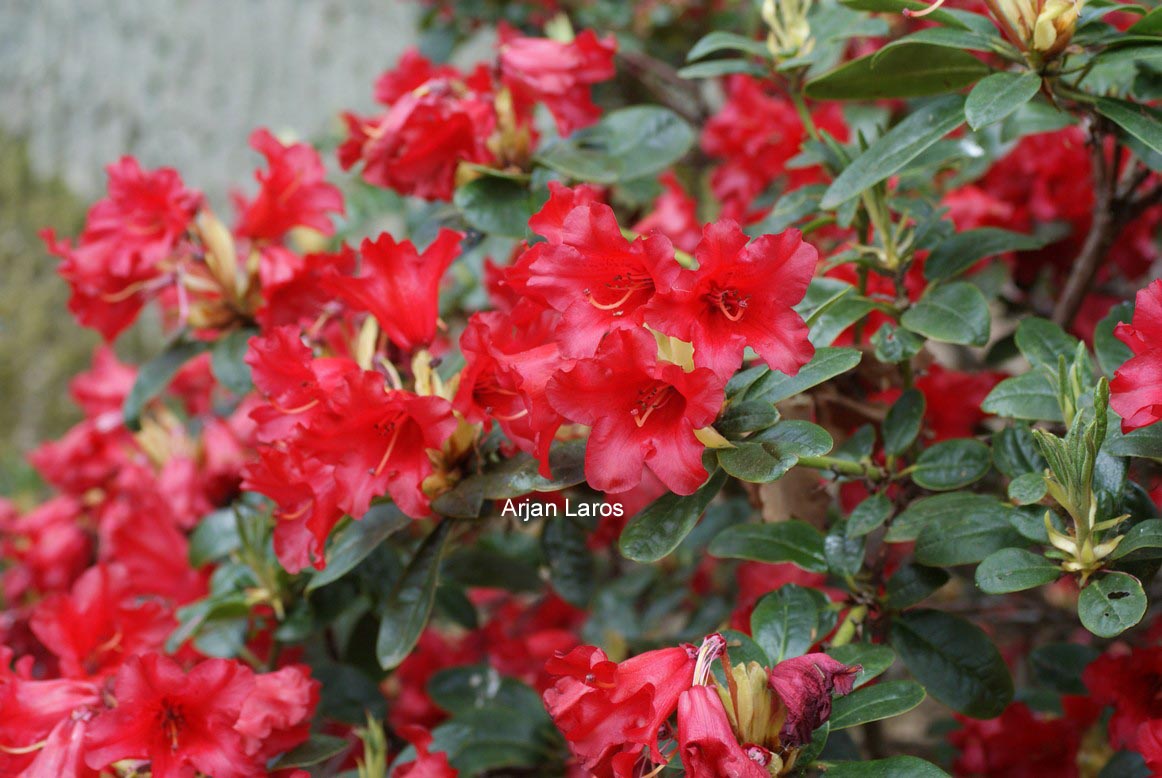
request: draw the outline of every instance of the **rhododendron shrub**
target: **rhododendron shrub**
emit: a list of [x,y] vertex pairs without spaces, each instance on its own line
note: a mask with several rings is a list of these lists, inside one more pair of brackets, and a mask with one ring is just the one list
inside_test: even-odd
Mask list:
[[[411,49],[367,85],[376,109],[342,114],[341,135],[316,146],[260,127],[249,138],[256,164],[227,204],[204,197],[178,171],[120,158],[78,236],[43,235],[71,292],[69,312],[105,341],[69,388],[83,418],[62,437],[27,452],[44,488],[0,498],[0,774],[22,778],[594,776],[598,778],[832,776],[1162,776],[1162,631],[1156,581],[1162,554],[1162,320],[1160,12],[1132,4],[1053,0],[962,2],[467,3],[426,1],[424,51],[441,51],[491,25],[495,50],[458,67]],[[118,337],[134,326],[164,334],[141,365],[124,360]]]

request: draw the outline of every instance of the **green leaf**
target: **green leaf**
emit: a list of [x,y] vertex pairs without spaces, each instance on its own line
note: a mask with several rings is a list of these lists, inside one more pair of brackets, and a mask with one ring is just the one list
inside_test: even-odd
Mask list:
[[[964,97],[953,95],[930,101],[910,115],[874,142],[844,170],[829,187],[819,206],[825,210],[832,210],[869,188],[885,180],[965,121],[963,115]],[[908,59],[913,67],[917,62],[911,55],[917,53],[914,46],[898,50],[910,53]],[[975,60],[970,54],[965,56]]]
[[351,745],[347,739],[334,736],[316,733],[311,735],[308,740],[293,749],[282,756],[271,766],[270,770],[286,770],[307,767],[318,764],[339,755],[349,749]]
[[978,287],[967,282],[954,282],[934,288],[904,312],[901,318],[901,325],[914,332],[937,341],[963,345],[982,346],[988,343],[991,319],[987,301]]
[[1088,695],[1089,691],[1082,680],[1082,675],[1086,667],[1102,653],[1094,647],[1073,643],[1055,643],[1038,647],[1029,654],[1028,660],[1035,682],[1039,685],[1047,686],[1060,694],[1081,695]]
[[1105,638],[1112,638],[1141,622],[1147,607],[1147,598],[1140,581],[1129,574],[1118,572],[1110,572],[1091,582],[1081,591],[1078,601],[1078,615],[1083,626],[1095,635]]
[[743,442],[734,447],[718,449],[716,453],[719,466],[729,474],[741,480],[753,483],[767,483],[779,479],[798,462],[798,457],[781,451],[776,444],[762,442]]
[[1098,97],[1095,102],[1097,111],[1116,124],[1129,135],[1144,144],[1155,153],[1162,154],[1162,122],[1157,111],[1147,106],[1113,98]]
[[450,667],[436,672],[427,683],[427,694],[438,707],[455,716],[477,709],[500,707],[514,711],[523,711],[532,716],[541,717],[544,712],[539,695],[529,686],[513,678],[503,676],[493,667],[487,664],[475,664]]
[[974,514],[989,514],[993,517],[992,521],[998,524],[1007,520],[1013,509],[990,496],[960,492],[929,496],[916,500],[895,518],[886,537],[887,542],[907,542],[916,540],[923,528],[932,524],[941,525],[955,521],[959,516]]
[[552,478],[546,478],[539,473],[540,461],[525,452],[505,460],[482,475],[482,494],[485,499],[498,500],[514,498],[533,492],[552,492],[582,483],[585,479],[584,466],[586,443],[580,439],[553,444],[548,460]]
[[1127,434],[1121,434],[1117,428],[1110,428],[1103,452],[1117,456],[1129,456],[1162,459],[1162,422],[1158,422],[1149,426],[1135,430]]
[[1118,323],[1131,322],[1133,313],[1133,303],[1123,302],[1112,307],[1109,312],[1096,326],[1094,336],[1094,350],[1103,373],[1110,377],[1128,360],[1134,355],[1131,349],[1113,335]]
[[933,445],[923,451],[918,458],[911,473],[912,480],[921,487],[934,491],[949,491],[964,487],[984,477],[991,467],[991,453],[985,444],[973,439],[964,438],[944,441]]
[[391,669],[399,665],[410,653],[427,623],[433,606],[441,559],[453,524],[446,520],[440,522],[421,544],[387,598],[383,606],[376,645],[376,655],[383,669]]
[[784,522],[756,524],[752,523],[739,524],[729,527],[714,538],[707,550],[711,555],[720,558],[734,558],[767,563],[790,562],[807,571],[819,573],[827,572],[828,568],[824,548],[824,537],[818,530],[803,521],[792,519]]
[[1054,582],[1061,576],[1061,570],[1059,566],[1040,554],[1017,548],[1005,548],[991,554],[983,560],[977,568],[975,575],[975,580],[978,587],[989,594],[1002,594],[1034,588]]
[[766,59],[770,59],[770,53],[765,42],[734,33],[723,31],[713,31],[699,39],[689,51],[686,58],[686,62],[692,62],[717,52],[727,50],[745,52]]
[[826,772],[827,778],[949,778],[947,773],[929,762],[919,758],[910,756],[896,756],[885,759],[857,762],[839,762],[832,765]]
[[834,700],[829,721],[832,730],[840,730],[900,715],[917,707],[927,697],[924,688],[915,682],[909,680],[885,681],[884,682],[857,690],[845,696]]
[[667,168],[686,154],[693,145],[696,138],[693,128],[673,111],[659,106],[639,105],[612,111],[596,124],[577,131],[567,138],[550,141],[537,156],[536,161],[571,178],[607,184],[653,176]]
[[875,351],[875,355],[878,360],[888,363],[898,363],[911,359],[923,349],[925,342],[923,338],[889,323],[885,323],[872,335],[871,342]]
[[[920,0],[841,0],[841,4],[848,8],[877,13],[888,13],[900,15],[906,9],[913,11],[930,10],[930,3]],[[946,8],[937,8],[930,11],[926,16],[929,20],[944,25],[966,30],[970,30],[974,28],[963,21],[961,14],[955,13]],[[992,27],[986,18],[985,23]]]
[[236,516],[232,507],[225,507],[212,512],[203,517],[190,535],[188,556],[191,567],[199,568],[208,563],[223,558],[242,546]]
[[541,540],[542,551],[549,570],[549,580],[552,587],[563,600],[577,607],[585,608],[592,598],[596,585],[594,556],[587,544],[588,534],[577,522],[566,518],[544,522]]
[[131,430],[140,431],[140,417],[144,406],[162,392],[185,363],[207,350],[210,344],[199,341],[179,341],[170,346],[158,356],[141,366],[133,386],[122,405],[122,413],[126,426]]
[[725,472],[716,471],[698,491],[688,497],[669,493],[662,496],[641,511],[628,522],[619,539],[619,549],[626,558],[640,562],[654,562],[663,558],[673,551],[689,533],[709,504],[721,489],[727,477]]
[[996,551],[1011,546],[1022,545],[1023,538],[1012,525],[1007,514],[989,510],[978,512],[968,512],[951,516],[942,521],[929,523],[920,532],[916,542],[915,557],[920,564],[941,567],[978,563]]
[[774,426],[757,433],[749,438],[750,441],[760,441],[777,446],[782,453],[795,455],[797,457],[826,455],[834,446],[834,441],[826,429],[805,420],[790,419],[781,421]]
[[847,371],[859,364],[862,355],[858,349],[850,348],[828,348],[818,348],[811,361],[802,367],[795,376],[788,376],[778,371],[768,371],[755,381],[747,392],[746,400],[762,400],[773,404],[789,398]]
[[820,637],[819,630],[819,593],[793,584],[787,584],[761,598],[756,605],[751,616],[751,630],[754,640],[764,651],[773,664],[805,654]]
[[684,66],[676,72],[680,78],[689,80],[707,78],[713,78],[725,75],[741,73],[758,77],[769,76],[770,68],[743,58],[725,58],[704,61]]
[[892,503],[883,493],[870,496],[854,508],[847,522],[846,531],[848,537],[861,537],[873,531],[883,524],[892,515]]
[[1011,481],[1008,487],[1007,492],[1010,500],[1018,505],[1028,505],[1040,502],[1045,496],[1047,492],[1047,485],[1044,477],[1041,473],[1029,472],[1021,475]]
[[211,369],[217,380],[234,394],[240,396],[247,394],[253,387],[249,365],[244,360],[249,348],[248,343],[250,337],[256,333],[253,329],[238,329],[232,331],[215,343],[211,352]]
[[1065,332],[1057,325],[1045,319],[1034,317],[1022,319],[1015,333],[1016,345],[1026,359],[1035,367],[1050,367],[1056,371],[1060,356],[1065,356],[1068,361],[1072,361],[1077,350],[1078,340]]
[[484,175],[456,189],[453,201],[467,223],[479,231],[489,234],[523,239],[529,233],[528,220],[537,209],[537,203],[526,184],[499,176]]
[[732,436],[767,428],[776,423],[779,418],[779,413],[772,403],[764,401],[743,401],[730,403],[726,410],[714,424],[715,429],[725,436]]
[[988,719],[998,717],[1013,697],[1013,683],[1005,662],[988,636],[973,624],[959,617],[941,611],[922,609],[902,614],[892,622],[890,642],[915,678],[934,698],[970,718]]
[[1120,559],[1136,551],[1144,549],[1162,549],[1162,520],[1156,519],[1148,519],[1135,524],[1123,537],[1114,551],[1111,555],[1111,559]]
[[1056,390],[1045,375],[1039,371],[1031,371],[1002,381],[993,388],[982,403],[981,408],[984,412],[1004,417],[1034,421],[1062,421],[1063,417],[1058,400]]
[[827,649],[826,653],[834,659],[849,667],[857,665],[861,668],[855,678],[854,687],[859,688],[880,675],[888,669],[895,661],[895,653],[889,646],[881,644],[857,643],[851,643],[839,646],[833,646]]
[[314,573],[306,587],[308,593],[340,579],[367,557],[391,534],[411,524],[411,519],[405,515],[391,502],[374,506],[360,520],[350,522],[343,530],[332,537],[325,558],[327,567]]
[[898,47],[926,44],[952,49],[978,51],[987,51],[991,45],[989,39],[967,30],[945,27],[930,27],[894,40],[885,45],[873,55],[872,66],[878,67],[885,52],[890,51]]
[[986,227],[957,233],[939,242],[930,254],[924,265],[924,277],[929,280],[944,280],[958,275],[970,269],[983,258],[1011,251],[1020,251],[1037,249],[1044,245],[1044,240],[1037,237],[999,228]]
[[888,604],[895,609],[903,609],[919,603],[948,583],[950,574],[943,569],[908,563],[904,565],[888,580],[886,588],[888,597]]
[[1034,97],[1040,89],[1041,77],[1035,71],[1025,70],[1019,73],[1003,72],[987,76],[974,86],[967,99],[965,107],[966,116],[969,126],[975,131],[1002,120],[1014,112]]
[[1151,10],[1139,19],[1124,32],[1128,35],[1139,35],[1162,36],[1162,7],[1158,7]]
[[885,454],[896,456],[904,453],[915,440],[920,431],[926,407],[924,394],[914,387],[903,392],[887,413],[882,429]]
[[909,98],[937,95],[955,91],[976,81],[990,72],[989,67],[969,52],[930,43],[916,43],[888,49],[884,52],[866,56],[849,62],[807,83],[806,96],[820,100],[873,99],[898,97]]
[[845,579],[856,576],[862,568],[866,554],[866,542],[864,538],[848,535],[845,521],[837,521],[830,528],[825,538],[824,545],[824,551],[830,573],[836,577]]

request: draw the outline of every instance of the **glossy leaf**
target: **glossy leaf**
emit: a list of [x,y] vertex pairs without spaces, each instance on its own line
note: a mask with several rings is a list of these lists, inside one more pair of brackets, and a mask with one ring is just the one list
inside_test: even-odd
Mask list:
[[1034,588],[1054,582],[1061,576],[1061,569],[1057,564],[1040,554],[1017,548],[1005,548],[991,554],[983,560],[977,568],[975,575],[975,580],[978,587],[987,593],[994,594],[1001,594]]
[[911,474],[913,481],[924,488],[935,491],[948,491],[964,487],[982,478],[991,467],[991,455],[987,446],[979,441],[965,438],[949,440],[935,444],[924,450],[918,458]]
[[717,495],[726,479],[726,473],[717,470],[698,491],[688,496],[666,494],[656,500],[631,519],[620,536],[619,549],[626,558],[641,562],[652,562],[663,558],[673,551],[689,533],[713,498]]
[[983,346],[988,343],[991,319],[987,301],[977,286],[964,282],[954,282],[934,289],[905,311],[901,319],[901,325],[912,331],[938,341],[963,345]]
[[1041,88],[1041,78],[1037,72],[1025,70],[1018,73],[1009,72],[995,73],[984,78],[974,86],[967,99],[965,107],[966,116],[969,126],[975,131],[1002,120],[1014,112],[1034,97]]
[[784,522],[758,524],[750,523],[736,525],[728,528],[715,537],[708,549],[710,555],[721,558],[734,558],[767,563],[790,562],[807,571],[820,573],[827,572],[828,568],[824,550],[824,537],[818,530],[802,521],[792,519]]
[[433,605],[441,560],[452,525],[449,520],[439,523],[417,549],[400,579],[395,585],[383,606],[376,645],[376,655],[383,669],[390,669],[399,665],[413,649],[428,621]]
[[832,712],[829,720],[832,730],[839,730],[901,715],[917,707],[927,697],[924,688],[915,682],[908,680],[897,680],[884,682],[857,690],[845,696],[835,699],[832,705]]
[[1138,579],[1126,573],[1114,572],[1102,575],[1083,588],[1078,599],[1078,614],[1083,626],[1095,635],[1105,638],[1113,638],[1139,623],[1145,614],[1147,603],[1146,595]]
[[862,57],[808,82],[806,89],[808,97],[821,100],[874,99],[899,97],[910,98],[944,94],[958,90],[978,80],[990,72],[988,66],[968,52],[931,43],[916,43],[891,48],[881,53]]

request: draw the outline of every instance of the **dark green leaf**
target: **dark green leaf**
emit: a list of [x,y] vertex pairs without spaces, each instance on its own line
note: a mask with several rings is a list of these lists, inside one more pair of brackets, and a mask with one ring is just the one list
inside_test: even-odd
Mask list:
[[726,436],[732,436],[767,428],[779,420],[779,413],[772,403],[764,401],[742,401],[731,403],[723,414],[714,424],[715,428],[722,434]]
[[1097,325],[1094,335],[1094,350],[1103,373],[1111,377],[1133,354],[1129,347],[1114,336],[1114,331],[1118,323],[1131,321],[1133,313],[1133,305],[1127,301],[1112,307],[1109,312]]
[[896,609],[903,609],[919,603],[948,583],[950,576],[945,570],[916,564],[905,564],[887,582],[888,605]]
[[829,721],[833,731],[847,728],[900,715],[918,706],[927,697],[924,688],[915,682],[909,680],[885,681],[884,682],[857,690],[847,695],[834,700]]
[[834,70],[808,82],[806,88],[807,96],[821,100],[872,99],[902,97],[908,98],[938,95],[958,90],[978,80],[990,72],[989,67],[969,52],[928,43],[917,43],[891,48],[881,54],[868,55],[847,63]]
[[990,41],[974,32],[966,30],[947,27],[930,27],[891,41],[885,45],[873,56],[872,65],[878,67],[885,53],[899,47],[912,46],[923,44],[961,50],[976,51],[988,50]]
[[[831,210],[891,176],[962,123],[964,98],[960,96],[949,96],[928,102],[878,139],[846,168],[829,187],[820,205],[823,210]],[[906,54],[911,66],[915,66],[916,60],[911,56],[920,54],[914,46],[897,50]],[[963,56],[976,60],[971,55],[962,52]],[[946,54],[948,50],[936,49]]]
[[987,593],[994,594],[1002,594],[1034,588],[1051,583],[1061,576],[1061,568],[1052,561],[1039,554],[1018,548],[1005,548],[991,554],[982,561],[976,570],[975,577],[977,586]]
[[233,508],[227,507],[215,511],[202,518],[191,534],[188,553],[190,565],[195,568],[199,568],[208,563],[225,557],[240,547],[241,543],[236,517]]
[[988,343],[991,319],[987,301],[982,293],[975,285],[964,282],[954,282],[933,289],[905,311],[901,318],[901,325],[912,331],[938,341],[964,345],[982,346]]
[[910,756],[896,756],[885,759],[857,762],[840,762],[833,765],[827,770],[827,778],[948,778],[948,774],[931,763],[919,758]]
[[980,629],[964,619],[941,611],[922,609],[904,613],[892,622],[890,642],[913,675],[933,697],[970,718],[988,719],[999,716],[1012,698],[1013,684],[1007,666],[989,637]]
[[999,121],[1010,115],[1034,97],[1040,89],[1042,79],[1037,72],[1024,70],[1018,73],[1005,72],[989,75],[976,84],[968,96],[965,107],[966,117],[969,125],[974,131]]
[[1057,325],[1045,319],[1030,316],[1021,321],[1015,333],[1015,341],[1023,356],[1035,367],[1049,367],[1056,370],[1060,356],[1064,356],[1068,361],[1072,361],[1076,352],[1078,340],[1065,332]]
[[802,521],[792,519],[782,522],[758,524],[751,523],[735,525],[718,534],[710,544],[708,551],[712,556],[723,558],[735,558],[768,563],[790,562],[807,571],[821,573],[828,571],[824,547],[824,538],[818,530]]
[[1152,425],[1135,430],[1127,434],[1122,434],[1115,428],[1110,429],[1103,451],[1109,454],[1117,456],[1129,456],[1162,459],[1162,422],[1157,422]]
[[211,369],[217,380],[234,394],[240,396],[247,394],[253,387],[249,366],[244,360],[248,350],[248,340],[256,331],[249,329],[239,329],[231,332],[215,343],[211,352]]
[[832,575],[843,578],[856,576],[862,567],[866,551],[866,540],[862,537],[852,536],[847,533],[846,522],[838,521],[829,530],[824,541],[824,551],[829,570]]
[[727,58],[710,60],[687,65],[678,70],[677,74],[680,78],[687,79],[715,78],[725,75],[740,73],[758,77],[763,77],[769,75],[770,69],[750,60],[742,58]]
[[1111,559],[1120,559],[1136,551],[1144,549],[1162,549],[1162,519],[1147,519],[1136,524],[1125,534],[1114,551],[1111,555]]
[[1147,106],[1113,98],[1098,97],[1096,101],[1097,111],[1115,123],[1129,135],[1142,143],[1155,153],[1162,154],[1162,122],[1157,111]]
[[805,420],[790,419],[781,421],[774,426],[760,432],[750,438],[751,441],[760,441],[778,446],[780,452],[794,455],[798,457],[824,455],[830,452],[834,446],[834,441],[826,429]]
[[351,748],[351,744],[347,739],[325,734],[312,734],[309,739],[282,756],[271,766],[271,770],[286,770],[307,767],[321,763],[338,755]]
[[484,175],[456,189],[454,197],[454,203],[468,224],[484,233],[508,237],[523,238],[529,234],[528,221],[538,207],[527,184],[498,176]]
[[395,585],[383,606],[376,647],[376,654],[383,669],[391,669],[399,665],[411,652],[426,625],[432,609],[441,561],[447,539],[453,524],[446,520],[440,522],[418,548],[400,579]]
[[792,584],[787,584],[761,598],[756,605],[751,617],[751,630],[754,640],[764,651],[772,664],[803,655],[821,636],[819,632],[819,601],[816,596],[820,593]]
[[942,525],[953,522],[960,516],[974,514],[991,514],[993,523],[999,524],[1007,520],[1013,509],[990,496],[960,492],[925,497],[913,502],[894,519],[886,538],[887,542],[902,542],[915,541],[923,528],[931,524]]
[[[852,9],[881,13],[888,13],[900,15],[906,9],[912,11],[931,11],[925,16],[931,21],[964,30],[973,30],[974,26],[965,23],[961,15],[953,12],[946,8],[938,8],[930,10],[930,4],[922,0],[841,0],[842,5]],[[985,19],[986,24],[992,25]]]
[[806,390],[845,372],[855,367],[860,361],[862,356],[858,349],[850,348],[819,348],[809,363],[803,366],[795,376],[790,377],[778,371],[769,371],[755,381],[747,393],[747,399],[776,403],[801,393]]
[[866,535],[881,526],[892,514],[892,503],[884,494],[880,493],[868,497],[853,509],[846,525],[846,532],[849,537],[860,537]]
[[990,391],[981,405],[981,409],[988,413],[1004,417],[1034,421],[1062,421],[1063,417],[1058,401],[1056,389],[1041,371],[1031,371],[1002,381]]
[[798,462],[798,457],[781,451],[777,444],[760,442],[742,442],[733,447],[716,450],[718,465],[729,474],[741,480],[753,483],[767,483],[779,479]]
[[1007,492],[1010,500],[1018,505],[1026,505],[1038,503],[1044,498],[1047,492],[1047,484],[1043,475],[1033,472],[1027,472],[1010,481]]
[[340,579],[368,556],[389,536],[400,529],[410,525],[412,520],[401,512],[393,503],[374,505],[362,519],[350,522],[343,530],[332,537],[326,556],[326,567],[312,575],[305,592],[310,592]]
[[962,488],[982,478],[991,467],[991,456],[988,446],[976,440],[965,438],[948,440],[935,444],[924,450],[918,458],[911,474],[912,480],[921,487],[935,491],[947,491]]
[[1113,572],[1107,573],[1092,581],[1082,590],[1078,600],[1078,612],[1081,624],[1098,637],[1113,638],[1140,622],[1146,611],[1147,599],[1142,586],[1138,579],[1126,573]]
[[199,341],[180,341],[167,348],[164,352],[141,366],[133,386],[122,405],[122,412],[125,424],[133,431],[140,431],[140,416],[145,405],[161,393],[184,364],[208,349],[210,344]]
[[904,391],[889,410],[882,427],[885,454],[897,456],[905,452],[919,434],[926,406],[925,396],[918,390],[913,388]]
[[858,688],[877,677],[887,670],[895,662],[895,653],[889,646],[881,644],[857,643],[851,643],[839,646],[833,646],[827,649],[826,653],[836,660],[849,667],[857,665],[861,667],[855,678],[854,687]]
[[769,60],[770,54],[764,41],[758,40],[734,33],[723,31],[713,31],[699,39],[693,46],[687,54],[686,61],[692,62],[717,52],[725,50],[745,52]]
[[957,233],[937,244],[924,264],[924,276],[929,280],[946,280],[967,271],[983,258],[1010,251],[1032,250],[1043,246],[1045,241],[1034,236],[997,228],[985,227]]
[[898,363],[911,359],[923,349],[925,342],[923,338],[889,323],[885,323],[872,335],[871,342],[875,350],[875,355],[878,360],[888,363]]
[[1072,643],[1056,643],[1038,647],[1029,654],[1029,664],[1037,683],[1049,687],[1060,694],[1087,695],[1089,691],[1082,680],[1082,675],[1086,667],[1101,654],[1095,647]]
[[975,511],[949,516],[942,521],[928,523],[920,532],[916,542],[915,557],[920,564],[941,567],[977,563],[1001,549],[1022,544],[1023,538],[1012,525],[1007,513],[991,510]]
[[587,544],[587,532],[576,522],[569,519],[545,521],[541,539],[542,551],[549,569],[549,580],[554,590],[567,602],[577,607],[586,607],[592,597],[596,583],[594,557]]
[[673,551],[689,533],[713,498],[717,495],[726,479],[726,473],[717,470],[697,492],[688,496],[666,494],[656,500],[631,519],[620,536],[619,547],[622,554],[629,559],[641,562],[653,562],[663,558]]

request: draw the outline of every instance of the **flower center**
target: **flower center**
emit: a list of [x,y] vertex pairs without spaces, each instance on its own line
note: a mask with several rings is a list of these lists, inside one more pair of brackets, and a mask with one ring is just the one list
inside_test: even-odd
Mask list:
[[647,420],[653,412],[665,406],[677,392],[673,386],[660,382],[654,382],[653,384],[638,389],[636,401],[629,411],[639,429],[643,427]]
[[399,436],[401,427],[397,423],[397,419],[394,418],[390,420],[376,422],[373,426],[377,433],[382,437],[388,438],[388,442],[385,450],[377,466],[371,473],[375,476],[381,475],[389,460]]
[[615,310],[621,307],[636,293],[642,291],[650,292],[653,288],[653,281],[649,274],[639,271],[630,271],[618,274],[602,285],[603,289],[598,290],[601,294],[601,299],[589,288],[583,289],[583,294],[591,305],[600,310]]
[[718,309],[728,319],[733,322],[739,321],[748,306],[750,295],[743,295],[735,288],[723,289],[714,284],[706,297],[711,306]]
[[177,753],[179,746],[179,734],[181,729],[184,724],[184,716],[180,707],[173,706],[167,702],[163,706],[163,711],[161,717],[161,724],[163,732],[170,745],[171,751]]

